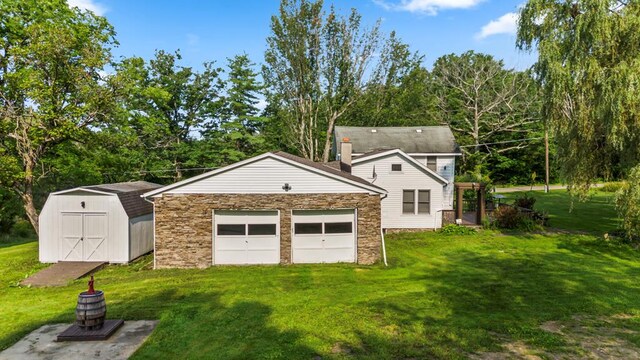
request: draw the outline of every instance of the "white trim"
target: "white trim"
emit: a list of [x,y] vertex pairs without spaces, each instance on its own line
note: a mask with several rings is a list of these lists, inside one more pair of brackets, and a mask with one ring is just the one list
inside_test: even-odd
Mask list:
[[433,176],[437,180],[444,184],[450,184],[447,180],[436,172],[430,169],[425,165],[419,162],[411,156],[399,149],[392,149],[387,151],[374,154],[363,157],[359,157],[352,160],[352,165],[363,162],[373,159],[377,158],[384,157],[391,155],[398,155],[404,158],[414,165],[428,174]]
[[182,186],[195,182],[199,180],[214,176],[221,173],[229,171],[242,166],[268,158],[271,158],[309,171],[318,174],[332,178],[336,180],[350,184],[357,187],[362,188],[374,193],[383,194],[387,192],[374,186],[369,186],[334,174],[328,171],[324,171],[315,168],[278,155],[270,152],[238,162],[219,169],[214,170],[161,188],[142,194],[141,197],[146,198],[151,197]]
[[84,191],[92,193],[100,194],[104,195],[117,196],[117,194],[113,193],[96,190],[84,188],[82,187],[78,187],[70,189],[69,189],[56,192],[53,192],[49,195],[60,195],[71,192],[78,191]]

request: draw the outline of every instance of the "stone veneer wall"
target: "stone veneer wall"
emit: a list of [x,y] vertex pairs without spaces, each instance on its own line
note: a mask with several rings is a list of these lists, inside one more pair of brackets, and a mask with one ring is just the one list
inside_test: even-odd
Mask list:
[[371,264],[379,260],[381,249],[380,218],[381,214],[380,196],[358,193],[344,194],[164,194],[159,198],[155,198],[155,268],[204,268],[212,265],[212,210],[280,210],[280,263],[291,264],[291,210],[357,209],[357,262],[361,264]]

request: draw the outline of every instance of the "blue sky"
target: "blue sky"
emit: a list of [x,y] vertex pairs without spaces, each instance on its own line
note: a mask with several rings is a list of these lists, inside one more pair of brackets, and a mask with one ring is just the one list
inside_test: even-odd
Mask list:
[[[134,0],[68,0],[70,5],[89,9],[108,18],[115,28],[120,46],[112,52],[117,57],[140,56],[149,59],[156,49],[173,50],[180,49],[184,65],[200,67],[201,62],[215,60],[220,64],[233,55],[246,52],[255,63],[261,63],[266,45],[265,39],[269,34],[270,17],[277,12],[279,0],[207,0],[154,1]],[[506,66],[525,69],[535,61],[535,55],[519,52],[515,47],[515,13],[522,1],[502,0],[336,0],[332,1],[325,0],[325,4],[333,4],[345,12],[354,6],[363,16],[363,23],[373,25],[377,19],[382,19],[382,30],[387,33],[394,29],[402,40],[425,56],[425,66],[430,67],[435,59],[444,54],[463,52],[470,49],[490,54],[505,61]]]

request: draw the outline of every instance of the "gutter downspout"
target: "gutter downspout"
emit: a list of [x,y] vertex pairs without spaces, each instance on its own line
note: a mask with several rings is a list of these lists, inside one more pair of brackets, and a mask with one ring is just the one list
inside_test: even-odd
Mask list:
[[[387,266],[388,266],[386,254],[386,248],[384,234],[382,226],[382,223],[380,229],[382,244],[382,248],[384,265]],[[389,194],[385,194],[383,195],[385,196],[381,197],[381,201],[385,199],[388,195]]]

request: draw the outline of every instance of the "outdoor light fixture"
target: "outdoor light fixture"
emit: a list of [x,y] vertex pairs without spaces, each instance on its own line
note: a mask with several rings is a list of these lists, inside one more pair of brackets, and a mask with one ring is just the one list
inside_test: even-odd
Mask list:
[[287,183],[285,183],[282,187],[282,189],[286,192],[290,191],[293,188]]
[[85,201],[81,201],[81,206],[84,210],[85,206]]

